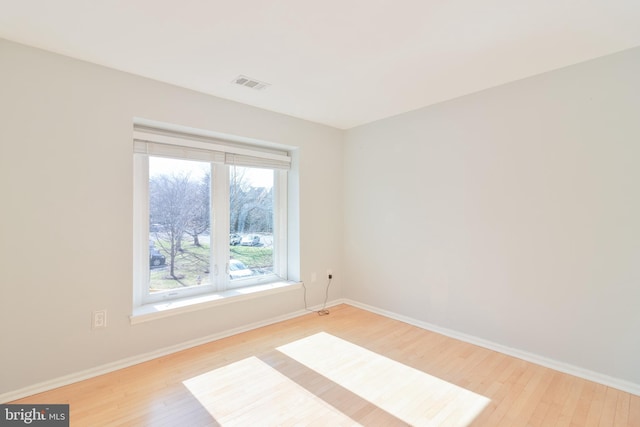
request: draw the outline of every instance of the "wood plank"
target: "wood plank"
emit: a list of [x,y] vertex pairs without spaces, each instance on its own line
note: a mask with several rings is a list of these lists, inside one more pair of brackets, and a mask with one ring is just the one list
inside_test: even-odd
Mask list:
[[612,388],[608,387],[607,388],[603,405],[603,408],[599,423],[600,426],[612,426],[614,422],[616,411],[618,395],[618,391]]
[[574,378],[567,393],[567,398],[564,404],[561,408],[558,420],[556,424],[557,427],[570,427],[575,413],[578,407],[582,391],[586,385],[587,381],[578,378]]
[[554,377],[554,372],[548,369],[540,368],[534,377],[526,385],[521,396],[513,403],[506,413],[499,426],[512,426],[520,420],[526,420],[530,419],[537,406],[535,402],[539,402],[542,397],[547,391]]
[[606,393],[608,387],[600,384],[596,384],[592,401],[587,414],[586,421],[584,425],[585,427],[598,426],[600,422],[602,415]]
[[630,400],[629,404],[628,423],[629,426],[640,426],[640,396],[633,395],[629,395]]
[[594,383],[587,380],[581,393],[575,410],[574,411],[571,421],[571,427],[582,427],[586,425],[588,415],[594,396],[597,385]]
[[[613,424],[614,427],[620,427],[627,426],[629,419],[629,412],[631,396],[630,394],[618,391],[618,396],[617,405],[615,409],[615,416]],[[640,423],[637,424],[640,425]]]

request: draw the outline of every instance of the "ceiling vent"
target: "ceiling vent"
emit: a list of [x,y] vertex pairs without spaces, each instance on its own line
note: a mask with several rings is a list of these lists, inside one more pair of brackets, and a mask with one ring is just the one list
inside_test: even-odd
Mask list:
[[238,85],[243,86],[256,90],[261,90],[265,89],[270,86],[270,84],[263,82],[257,80],[243,75],[240,75],[231,82]]

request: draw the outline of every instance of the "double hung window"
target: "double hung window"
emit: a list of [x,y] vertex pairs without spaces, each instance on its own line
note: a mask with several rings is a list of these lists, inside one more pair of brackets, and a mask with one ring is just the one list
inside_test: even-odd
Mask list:
[[134,302],[138,306],[149,303],[285,280],[287,269],[287,171],[291,165],[288,152],[207,137],[184,134],[137,126],[134,130]]

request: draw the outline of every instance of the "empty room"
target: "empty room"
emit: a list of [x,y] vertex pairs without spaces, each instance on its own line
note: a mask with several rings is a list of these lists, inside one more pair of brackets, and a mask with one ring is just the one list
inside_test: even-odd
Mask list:
[[454,1],[162,1],[0,0],[0,425],[113,426],[640,426],[640,2],[630,0]]

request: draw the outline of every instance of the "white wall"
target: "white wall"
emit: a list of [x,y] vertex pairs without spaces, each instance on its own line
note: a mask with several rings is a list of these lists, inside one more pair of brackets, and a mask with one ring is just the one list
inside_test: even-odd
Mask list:
[[352,129],[347,132],[345,151],[345,297],[408,317],[640,385],[640,78],[640,47]]
[[[130,326],[132,293],[132,122],[138,117],[296,146],[300,170],[291,174],[299,187],[299,222],[301,279],[309,281],[311,273],[333,268],[336,276],[331,288],[331,300],[340,296],[342,260],[342,131],[217,98],[53,54],[0,40],[0,313],[0,394],[44,381],[296,311],[303,307],[302,291],[284,293]],[[107,308],[109,328],[93,331],[89,328],[92,310]],[[324,281],[309,285],[309,305],[321,304],[324,298]]]

